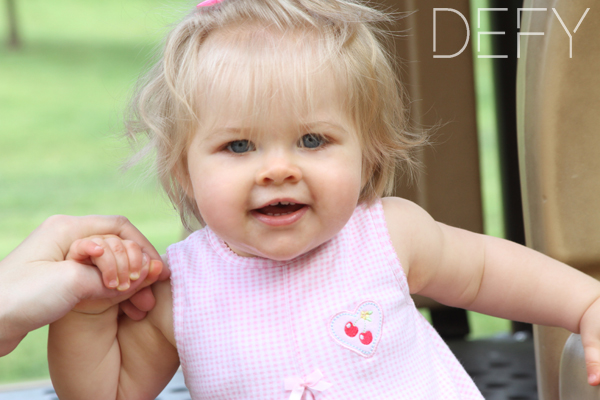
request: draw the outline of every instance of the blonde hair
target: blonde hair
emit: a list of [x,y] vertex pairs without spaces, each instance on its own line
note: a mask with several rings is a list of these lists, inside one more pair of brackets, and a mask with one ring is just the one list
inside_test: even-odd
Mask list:
[[[233,96],[232,81],[237,85],[235,93],[245,106],[239,111],[256,119],[269,110],[262,99],[266,90],[281,90],[281,83],[292,77],[290,96],[296,107],[310,107],[311,94],[318,89],[311,86],[309,76],[325,67],[330,68],[337,83],[345,92],[344,104],[359,133],[363,154],[364,174],[367,178],[358,202],[368,202],[392,191],[397,166],[402,163],[410,173],[418,163],[410,156],[413,149],[425,142],[424,136],[408,133],[402,90],[389,55],[383,44],[387,36],[380,24],[393,22],[390,16],[353,0],[224,0],[219,4],[193,11],[178,24],[167,37],[163,56],[139,83],[137,93],[131,104],[129,119],[126,123],[128,137],[137,142],[138,135],[147,136],[149,142],[130,161],[135,163],[150,153],[155,153],[158,178],[174,206],[180,213],[184,225],[189,228],[192,215],[202,223],[195,201],[186,194],[188,185],[186,148],[194,131],[211,117],[202,108],[218,95]],[[261,80],[271,79],[271,85],[262,85]],[[230,90],[214,90],[229,85]]]

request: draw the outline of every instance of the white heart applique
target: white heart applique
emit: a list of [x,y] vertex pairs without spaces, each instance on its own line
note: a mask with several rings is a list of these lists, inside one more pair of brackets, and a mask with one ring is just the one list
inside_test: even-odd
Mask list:
[[374,353],[381,337],[383,325],[383,313],[381,308],[376,302],[370,301],[365,301],[360,304],[354,312],[344,311],[334,315],[331,319],[329,325],[329,330],[333,339],[342,346],[357,353],[362,356],[367,357],[371,357]]

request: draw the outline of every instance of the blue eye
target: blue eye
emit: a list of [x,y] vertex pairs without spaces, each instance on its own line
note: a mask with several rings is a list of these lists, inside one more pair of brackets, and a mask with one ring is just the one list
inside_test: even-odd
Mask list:
[[254,150],[255,148],[253,143],[247,140],[238,140],[230,142],[227,146],[227,150],[231,151],[231,152],[239,154]]
[[312,149],[317,148],[323,145],[327,142],[325,138],[323,136],[316,134],[305,134],[301,139],[301,147],[308,148]]

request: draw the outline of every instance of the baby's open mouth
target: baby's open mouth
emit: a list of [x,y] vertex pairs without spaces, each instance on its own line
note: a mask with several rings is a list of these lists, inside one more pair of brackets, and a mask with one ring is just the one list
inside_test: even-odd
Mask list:
[[276,202],[261,208],[255,209],[256,212],[266,215],[271,216],[282,216],[290,214],[299,210],[306,206],[303,204],[289,202]]

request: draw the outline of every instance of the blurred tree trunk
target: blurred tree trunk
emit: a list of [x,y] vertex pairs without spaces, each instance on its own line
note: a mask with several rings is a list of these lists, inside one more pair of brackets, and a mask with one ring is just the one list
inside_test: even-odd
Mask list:
[[21,43],[18,31],[16,11],[15,2],[14,0],[6,0],[7,11],[9,32],[9,37],[8,44],[9,48],[14,49],[18,49],[21,45]]

